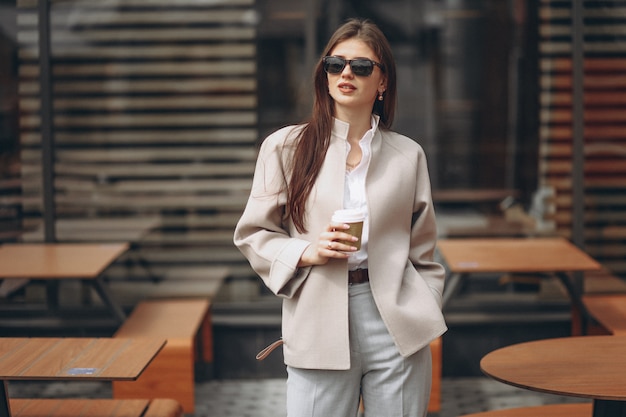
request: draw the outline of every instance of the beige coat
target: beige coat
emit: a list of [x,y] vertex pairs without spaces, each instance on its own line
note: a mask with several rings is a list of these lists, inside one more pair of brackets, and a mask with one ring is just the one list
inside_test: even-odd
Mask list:
[[[250,198],[235,231],[234,241],[269,289],[283,298],[282,327],[284,358],[287,365],[303,368],[345,370],[350,366],[348,308],[347,261],[331,259],[326,265],[301,268],[295,267],[308,244],[316,244],[322,231],[329,223],[333,212],[342,207],[346,157],[347,126],[336,122],[327,156],[306,206],[308,233],[300,234],[284,215],[285,211],[287,168],[297,127],[284,128],[270,135],[262,144],[257,162]],[[441,310],[444,268],[433,260],[436,241],[436,227],[425,154],[416,142],[399,134],[378,129],[372,142],[372,156],[366,180],[366,186],[370,223],[368,249],[369,276],[374,299],[383,319],[401,354],[409,356],[427,345],[447,330]]]

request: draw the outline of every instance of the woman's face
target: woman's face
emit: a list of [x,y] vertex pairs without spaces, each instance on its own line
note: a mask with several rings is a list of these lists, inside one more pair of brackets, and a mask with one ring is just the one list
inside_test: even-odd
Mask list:
[[[356,111],[371,113],[374,102],[380,93],[386,89],[386,79],[381,68],[375,65],[371,76],[357,76],[352,71],[350,65],[346,64],[342,72],[338,74],[327,74],[329,94],[333,98],[335,105],[335,116],[349,122],[342,115],[348,116]],[[369,46],[359,39],[353,38],[339,43],[330,51],[329,55],[343,58],[347,60],[359,58],[365,58],[380,63],[379,59]]]

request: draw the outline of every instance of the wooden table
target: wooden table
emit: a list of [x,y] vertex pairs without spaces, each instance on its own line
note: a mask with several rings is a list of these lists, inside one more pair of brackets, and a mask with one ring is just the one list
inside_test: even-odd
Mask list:
[[[69,244],[65,243],[33,243],[31,244],[5,244],[0,246],[0,278],[24,278],[36,280],[43,280],[57,285],[60,280],[71,279],[77,279],[90,282],[117,319],[122,322],[126,316],[123,309],[116,303],[102,279],[101,275],[103,271],[123,253],[129,248],[127,243],[104,244],[92,243]],[[58,305],[58,296],[56,285],[50,285],[51,290],[48,295],[49,308],[55,309]]]
[[588,271],[601,269],[601,265],[577,247],[564,238],[459,238],[455,239],[439,239],[438,248],[451,274],[447,280],[443,295],[444,306],[457,291],[462,280],[472,274],[481,273],[540,273],[555,274],[566,287],[575,307],[585,311],[581,301],[582,287],[582,282],[576,282],[569,278],[568,272]]
[[165,339],[155,338],[130,339],[126,338],[0,338],[0,375],[3,385],[0,395],[0,417],[9,417],[11,413],[8,398],[8,390],[7,385],[9,380],[93,381],[136,380],[165,344]]
[[507,384],[539,392],[593,399],[593,417],[626,417],[626,336],[583,336],[542,340],[523,343],[506,347],[493,351],[482,358],[480,365],[483,372],[490,377]]

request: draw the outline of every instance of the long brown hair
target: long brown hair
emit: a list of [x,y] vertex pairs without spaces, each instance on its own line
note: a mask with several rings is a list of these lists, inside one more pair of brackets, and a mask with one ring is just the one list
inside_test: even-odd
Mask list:
[[[286,210],[300,234],[306,232],[306,220],[305,205],[322,165],[330,143],[334,114],[334,102],[328,92],[328,80],[321,59],[317,63],[314,73],[314,101],[311,117],[299,135],[293,157],[291,175],[288,187],[287,204]],[[390,129],[393,120],[396,104],[396,69],[390,45],[381,30],[369,20],[351,19],[336,30],[326,46],[321,56],[327,56],[340,42],[355,38],[367,44],[377,56],[383,66],[387,84],[383,101],[375,100],[372,112],[380,116],[379,124],[381,128]]]

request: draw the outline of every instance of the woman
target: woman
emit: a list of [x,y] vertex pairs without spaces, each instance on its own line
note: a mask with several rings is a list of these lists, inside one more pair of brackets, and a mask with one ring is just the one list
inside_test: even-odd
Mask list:
[[[289,417],[356,416],[361,394],[366,416],[425,416],[430,391],[431,369],[430,342],[447,330],[440,309],[445,270],[433,260],[436,241],[436,225],[424,152],[416,142],[390,130],[396,104],[396,72],[390,46],[381,31],[370,21],[350,20],[338,29],[332,37],[315,69],[315,98],[312,116],[306,124],[281,129],[267,137],[260,149],[249,200],[235,231],[234,241],[269,289],[283,299],[282,337],[284,358],[287,368],[287,408]],[[343,208],[361,208],[367,213],[360,248],[338,241],[354,239],[345,232],[347,225],[330,223],[333,211]]]

